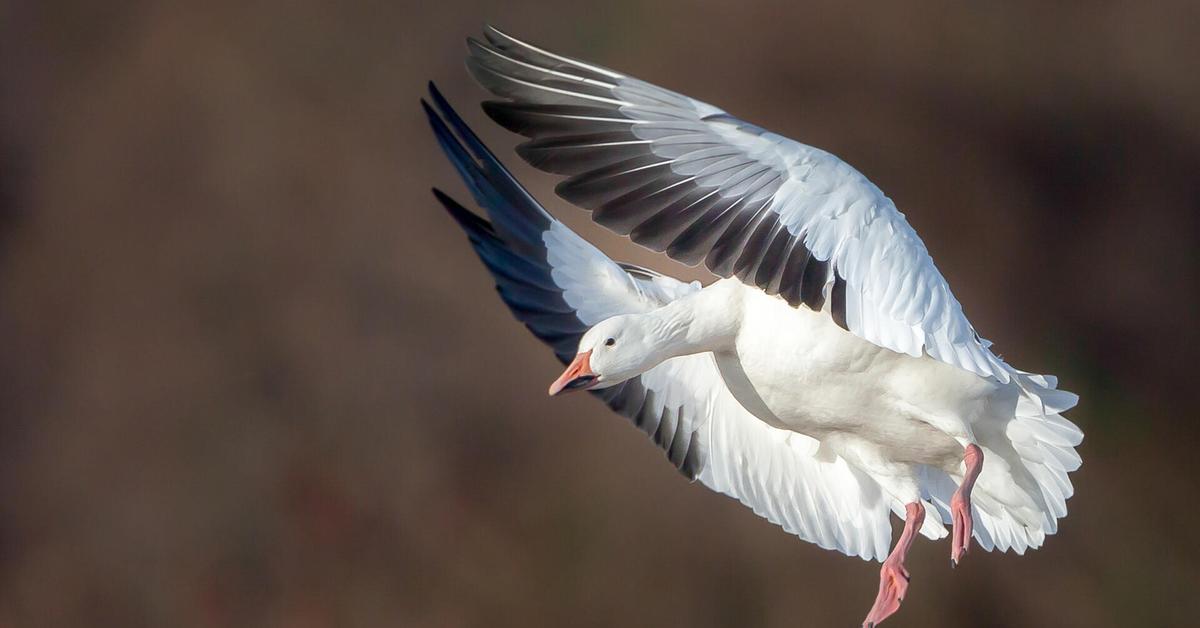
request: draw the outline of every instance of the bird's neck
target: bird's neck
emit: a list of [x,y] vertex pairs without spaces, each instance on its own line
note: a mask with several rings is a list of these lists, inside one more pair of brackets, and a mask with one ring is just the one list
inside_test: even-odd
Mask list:
[[732,347],[735,337],[740,309],[731,302],[727,291],[715,291],[710,287],[674,301],[645,315],[658,338],[657,346],[662,360],[680,356],[713,351],[719,351]]

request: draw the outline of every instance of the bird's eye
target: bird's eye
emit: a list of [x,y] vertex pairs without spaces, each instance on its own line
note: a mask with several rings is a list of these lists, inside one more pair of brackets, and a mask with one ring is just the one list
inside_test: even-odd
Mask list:
[[615,343],[615,339],[610,337],[610,338],[606,339],[605,343],[605,346],[613,346]]

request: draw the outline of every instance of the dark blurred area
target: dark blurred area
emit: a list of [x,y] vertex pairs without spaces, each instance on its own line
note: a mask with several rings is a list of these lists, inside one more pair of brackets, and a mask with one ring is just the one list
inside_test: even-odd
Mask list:
[[957,571],[947,566],[948,542],[916,544],[910,600],[888,626],[1187,626],[1200,617],[1199,388],[1195,381],[1200,297],[1200,5],[1194,2],[1011,3],[671,2],[620,0],[589,7],[520,2],[75,2],[1,3],[0,285],[0,626],[857,626],[874,598],[878,567],[800,542],[733,501],[686,482],[642,435],[589,397],[547,399],[544,390],[560,366],[506,311],[464,239],[428,193],[433,184],[469,201],[429,134],[417,103],[432,78],[550,210],[615,257],[689,278],[704,278],[604,231],[551,194],[555,178],[531,171],[510,152],[516,141],[485,118],[463,66],[463,39],[488,21],[539,44],[676,89],[850,161],[888,193],[919,231],[975,326],[1018,368],[1057,375],[1083,402],[1068,416],[1087,432],[1069,517],[1043,548],[1023,556],[974,552]]

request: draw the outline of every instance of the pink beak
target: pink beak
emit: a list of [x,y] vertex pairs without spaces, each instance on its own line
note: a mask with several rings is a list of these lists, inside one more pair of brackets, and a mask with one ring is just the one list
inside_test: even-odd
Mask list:
[[554,381],[549,388],[549,395],[554,396],[565,391],[583,390],[589,388],[595,383],[598,376],[591,370],[590,363],[591,349],[576,356],[559,378]]

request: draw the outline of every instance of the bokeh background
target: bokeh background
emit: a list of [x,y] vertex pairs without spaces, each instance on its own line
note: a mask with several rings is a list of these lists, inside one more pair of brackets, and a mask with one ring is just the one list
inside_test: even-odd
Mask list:
[[610,1],[589,6],[528,2],[95,2],[78,0],[0,3],[0,62],[0,626],[856,626],[874,598],[878,567],[799,542],[733,501],[686,482],[638,432],[586,396],[550,400],[543,391],[560,366],[504,309],[468,245],[427,192],[434,184],[467,199],[430,137],[417,102],[433,78],[550,210],[616,257],[692,278],[704,277],[610,236],[550,193],[554,180],[517,162],[511,137],[486,120],[462,64],[464,39],[487,19],[534,42],[666,85],[844,157],[886,190],[918,229],[977,328],[1017,367],[1056,374],[1084,400],[1069,416],[1087,431],[1069,517],[1043,549],[1023,556],[976,553],[951,572],[946,543],[916,545],[911,593],[894,626],[1186,626],[1200,617],[1198,309],[1200,298],[1200,5],[1192,1],[1075,3]]

